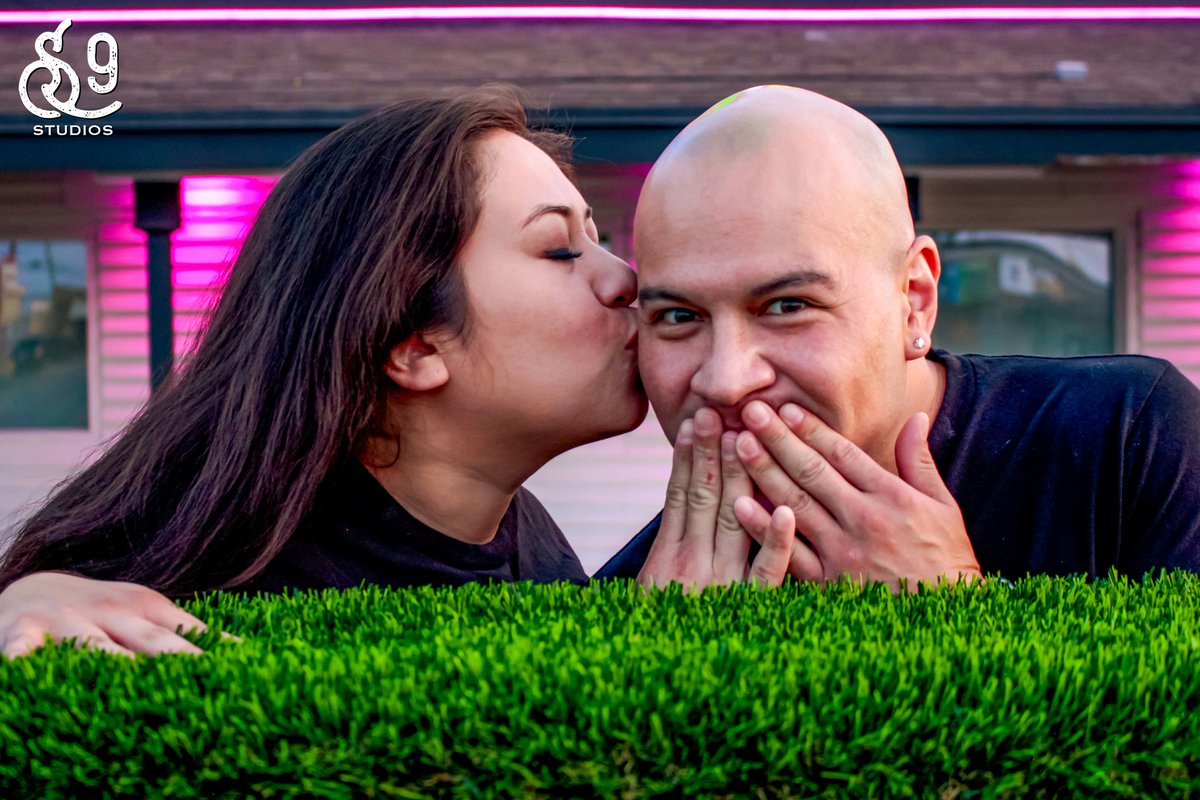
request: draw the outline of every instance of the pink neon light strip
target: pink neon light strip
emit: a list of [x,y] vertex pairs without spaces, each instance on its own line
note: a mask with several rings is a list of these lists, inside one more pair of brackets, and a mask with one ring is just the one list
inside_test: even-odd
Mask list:
[[67,17],[77,23],[301,22],[475,20],[626,20],[700,22],[796,22],[819,23],[858,22],[1065,21],[1127,21],[1200,20],[1200,6],[1048,7],[984,7],[815,9],[667,8],[592,5],[586,6],[493,6],[455,7],[439,6],[323,8],[66,9],[60,10],[0,11],[0,24],[57,24]]

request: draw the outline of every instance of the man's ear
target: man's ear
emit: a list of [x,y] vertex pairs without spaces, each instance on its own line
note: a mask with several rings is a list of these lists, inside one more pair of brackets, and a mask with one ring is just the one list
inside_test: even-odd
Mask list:
[[908,356],[913,359],[923,357],[929,348],[937,313],[938,285],[941,271],[940,258],[935,241],[925,234],[916,237],[906,256],[905,276],[908,305],[908,317],[906,321]]
[[448,368],[435,342],[420,333],[414,333],[390,349],[384,367],[385,374],[400,388],[416,392],[430,391],[445,385],[449,379]]

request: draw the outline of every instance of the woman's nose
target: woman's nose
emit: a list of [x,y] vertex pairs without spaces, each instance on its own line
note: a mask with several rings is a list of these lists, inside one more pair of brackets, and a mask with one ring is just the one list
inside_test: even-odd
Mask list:
[[636,275],[626,262],[613,254],[605,252],[601,260],[596,281],[596,295],[605,306],[617,308],[630,306],[636,300],[637,286]]

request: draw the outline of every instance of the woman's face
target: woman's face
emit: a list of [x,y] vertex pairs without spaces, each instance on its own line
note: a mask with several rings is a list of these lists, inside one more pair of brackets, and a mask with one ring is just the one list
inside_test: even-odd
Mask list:
[[468,298],[468,333],[444,355],[450,376],[443,398],[502,440],[515,439],[526,445],[537,443],[551,453],[633,429],[646,417],[647,403],[636,372],[636,318],[629,306],[636,296],[636,277],[625,262],[601,248],[588,206],[572,183],[541,149],[514,134],[496,131],[479,142],[482,183],[480,218],[459,259]]

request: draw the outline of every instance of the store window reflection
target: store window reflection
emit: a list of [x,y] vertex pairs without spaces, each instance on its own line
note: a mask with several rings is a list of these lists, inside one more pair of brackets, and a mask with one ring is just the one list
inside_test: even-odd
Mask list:
[[1113,353],[1114,334],[1112,242],[1106,235],[1015,231],[959,231],[927,231],[936,241],[942,257],[942,275],[939,285],[939,307],[934,339],[935,346],[955,352],[1062,356]]
[[86,428],[88,424],[87,383],[87,303],[86,280],[87,248],[82,241],[62,241],[0,240],[0,428]]

